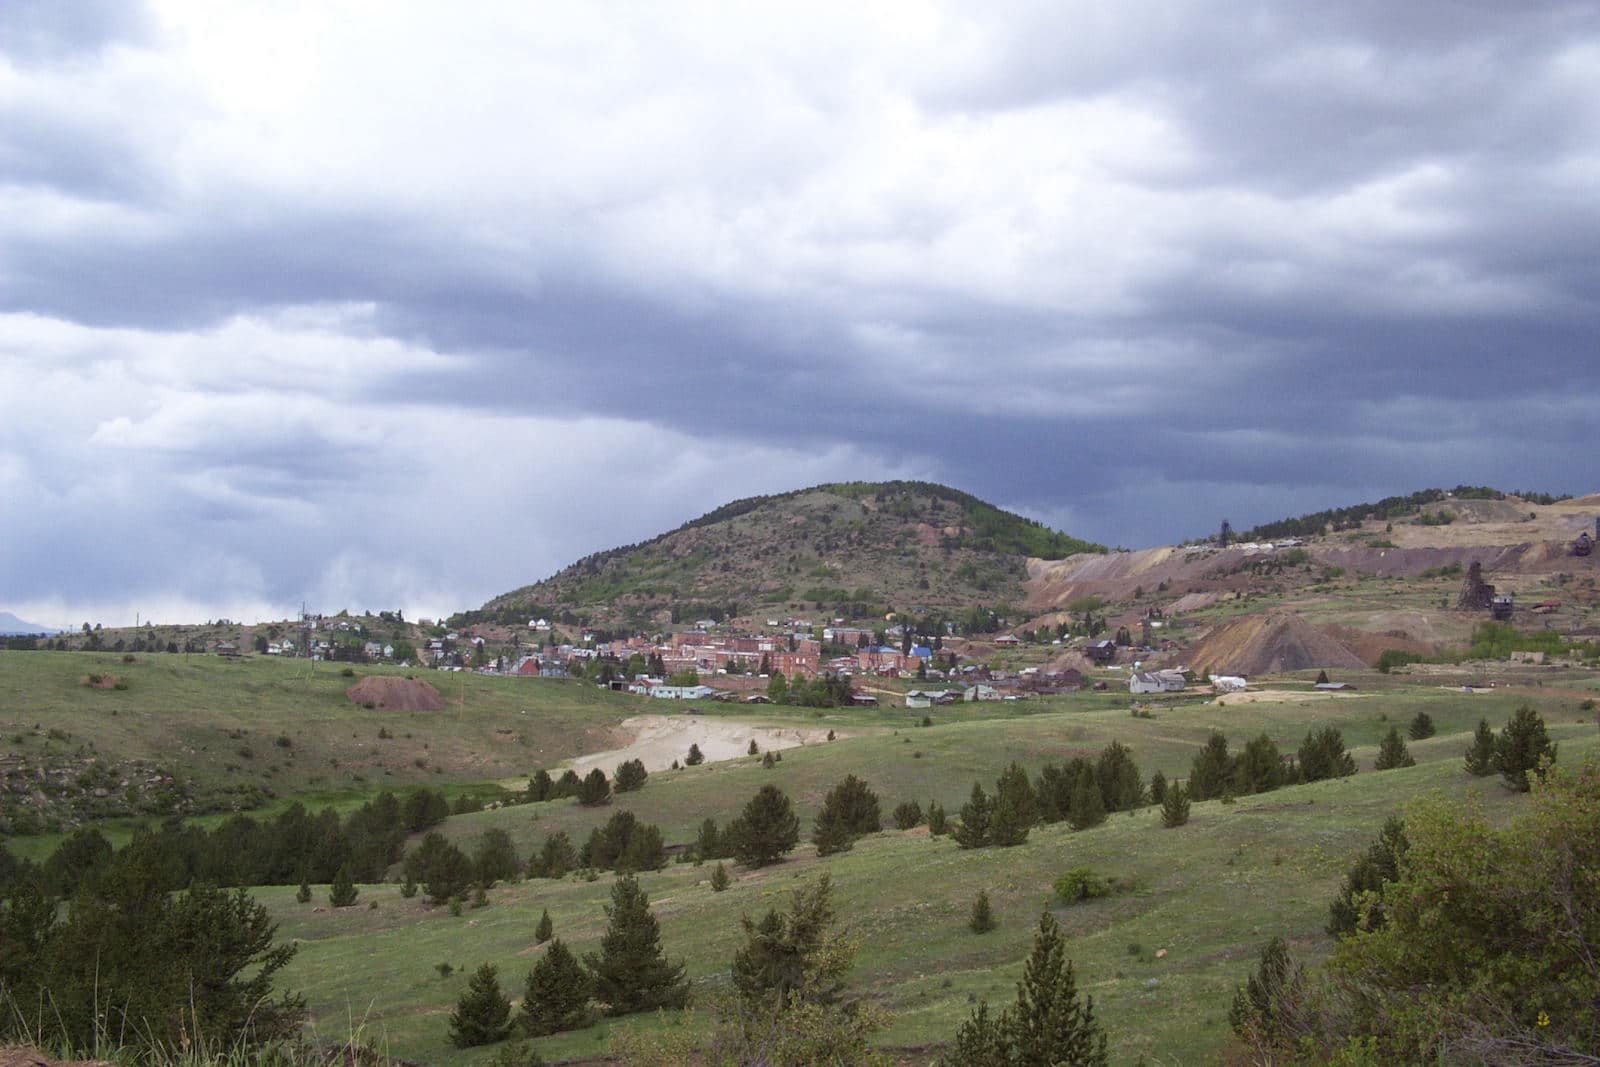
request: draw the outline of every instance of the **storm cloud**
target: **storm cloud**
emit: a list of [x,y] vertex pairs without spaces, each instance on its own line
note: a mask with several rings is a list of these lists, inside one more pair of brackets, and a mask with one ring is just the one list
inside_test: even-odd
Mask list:
[[403,12],[352,3],[40,3],[0,4],[0,609],[55,623],[284,615],[301,605],[447,613],[543,576],[586,552],[654,534],[736,497],[849,477],[941,480],[1097,541],[1139,546],[1438,484],[1583,492],[1599,385],[1600,17],[1592,3],[1267,5],[1236,3],[822,5],[797,14],[706,5],[607,7],[494,5]]

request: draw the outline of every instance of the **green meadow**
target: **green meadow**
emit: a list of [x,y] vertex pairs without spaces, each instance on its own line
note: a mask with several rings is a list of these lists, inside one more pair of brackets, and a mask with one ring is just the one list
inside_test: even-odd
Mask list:
[[[506,829],[524,857],[556,829],[581,840],[619,809],[659,826],[668,845],[687,844],[707,816],[724,824],[763,783],[777,783],[794,801],[805,834],[828,789],[852,772],[878,792],[886,826],[897,802],[939,800],[953,819],[976,779],[988,787],[1012,760],[1030,771],[1122,741],[1144,772],[1180,779],[1211,730],[1223,730],[1235,751],[1263,731],[1288,755],[1313,727],[1340,728],[1361,769],[1355,776],[1227,802],[1195,803],[1189,824],[1166,830],[1154,808],[1116,815],[1092,830],[1039,826],[1019,848],[965,851],[925,830],[886,830],[824,860],[804,841],[786,861],[755,873],[731,866],[731,889],[713,893],[708,868],[677,863],[643,876],[669,956],[683,959],[701,999],[726,987],[743,915],[783,906],[792,886],[825,870],[833,880],[840,923],[859,944],[850,989],[886,1009],[892,1022],[878,1037],[908,1062],[928,1062],[980,999],[1009,1000],[1042,909],[1052,908],[1067,932],[1080,983],[1108,1028],[1115,1062],[1212,1063],[1228,1042],[1227,1004],[1267,938],[1281,934],[1308,961],[1327,953],[1326,908],[1345,871],[1386,819],[1422,792],[1441,791],[1506,818],[1527,799],[1463,772],[1461,756],[1480,717],[1498,727],[1524,701],[1539,708],[1566,764],[1600,752],[1594,712],[1581,706],[1597,692],[1592,671],[1517,674],[1519,685],[1468,694],[1429,675],[1352,674],[1353,696],[1311,695],[1307,675],[1279,680],[1282,698],[1216,701],[1186,693],[1132,707],[1126,693],[1082,693],[1043,700],[930,709],[931,727],[905,708],[825,710],[705,705],[707,718],[835,728],[839,739],[786,750],[770,769],[757,756],[652,774],[643,789],[590,809],[569,800],[507,806],[449,818],[440,829],[469,850],[487,828]],[[0,754],[12,759],[149,760],[212,791],[242,780],[273,790],[260,815],[293,800],[349,806],[383,789],[428,784],[456,794],[508,782],[617,743],[616,726],[633,714],[690,712],[573,684],[421,672],[446,698],[439,712],[395,712],[352,705],[339,665],[202,657],[0,653]],[[613,875],[494,886],[487,906],[451,913],[401,896],[397,884],[363,886],[355,908],[328,909],[325,886],[299,905],[290,886],[253,889],[300,951],[282,981],[307,995],[318,1037],[341,1041],[356,1032],[393,1056],[431,1064],[486,1063],[495,1049],[457,1050],[446,1039],[447,1016],[473,968],[492,961],[514,1000],[538,952],[532,929],[546,908],[560,937],[579,954],[597,949]],[[534,1043],[548,1060],[602,1056],[614,1028],[682,1025],[678,1018],[634,1017]],[[1377,744],[1392,725],[1404,729],[1420,710],[1433,718],[1437,736],[1408,743],[1417,767],[1373,772]],[[1053,897],[1054,880],[1081,866],[1126,887],[1108,898],[1069,906]],[[982,936],[967,930],[968,909],[980,889],[989,893],[1000,928]],[[57,835],[10,838],[14,852],[42,856]],[[126,690],[85,687],[90,672],[125,678]]]

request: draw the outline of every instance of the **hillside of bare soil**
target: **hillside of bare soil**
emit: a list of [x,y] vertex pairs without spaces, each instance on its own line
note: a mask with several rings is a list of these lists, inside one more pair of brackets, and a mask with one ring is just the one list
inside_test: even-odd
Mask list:
[[441,709],[444,705],[440,694],[434,686],[420,679],[385,676],[369,676],[349,688],[345,693],[351,702],[358,705],[397,711],[431,711]]
[[598,767],[610,775],[620,763],[633,759],[641,759],[647,771],[660,771],[685,758],[691,745],[697,745],[708,763],[747,756],[750,742],[755,741],[760,752],[777,751],[806,745],[827,743],[827,729],[770,726],[685,714],[681,715],[645,715],[630,717],[615,730],[617,747],[581,756],[571,761],[570,767],[581,776]]
[[1185,655],[1188,666],[1203,675],[1213,673],[1253,676],[1313,669],[1361,669],[1367,666],[1361,658],[1334,637],[1291,614],[1270,614],[1244,617],[1219,625],[1203,636]]

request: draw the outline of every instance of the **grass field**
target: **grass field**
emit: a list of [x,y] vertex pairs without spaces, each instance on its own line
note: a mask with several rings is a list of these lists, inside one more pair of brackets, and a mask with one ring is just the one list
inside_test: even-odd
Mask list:
[[[922,831],[885,831],[823,861],[804,843],[785,863],[758,873],[737,869],[729,892],[711,893],[708,868],[677,865],[644,876],[670,955],[683,958],[699,993],[724,988],[742,914],[779,906],[798,879],[829,871],[844,924],[861,943],[850,986],[892,1013],[882,1040],[916,1063],[951,1036],[976,999],[1008,1000],[1042,908],[1056,908],[1081,978],[1111,1034],[1114,1062],[1209,1063],[1227,1040],[1226,1004],[1266,938],[1281,933],[1308,959],[1326,953],[1326,907],[1348,865],[1390,815],[1419,793],[1439,789],[1506,815],[1525,802],[1492,779],[1466,777],[1459,758],[1479,717],[1497,726],[1523,701],[1539,707],[1566,764],[1600,751],[1593,712],[1580,706],[1600,690],[1594,671],[1498,670],[1514,685],[1468,695],[1433,674],[1355,675],[1356,696],[1308,698],[1309,676],[1279,679],[1282,697],[1227,704],[1186,694],[1148,703],[1150,717],[1132,717],[1126,693],[1082,693],[1039,701],[932,709],[933,727],[916,726],[923,713],[894,708],[826,710],[706,705],[701,714],[740,720],[835,727],[854,736],[789,750],[768,770],[754,757],[652,775],[643,790],[590,810],[563,800],[450,817],[441,829],[468,847],[488,827],[507,829],[524,856],[556,828],[581,839],[618,809],[660,826],[668,844],[688,842],[704,817],[727,821],[762,783],[775,782],[794,799],[805,833],[828,788],[853,772],[879,792],[885,817],[898,801],[939,799],[954,817],[976,778],[988,786],[1012,759],[1028,768],[1098,751],[1113,739],[1129,745],[1142,771],[1181,778],[1210,730],[1224,730],[1235,750],[1264,731],[1288,754],[1315,725],[1338,725],[1362,768],[1354,778],[1301,786],[1233,803],[1196,803],[1190,825],[1167,831],[1153,809],[1118,815],[1089,832],[1044,826],[1017,849],[966,851]],[[337,665],[156,655],[128,665],[108,654],[0,654],[0,753],[10,766],[54,752],[65,759],[149,760],[215,789],[237,782],[271,786],[278,799],[352,804],[384,787],[520,782],[531,770],[611,745],[621,720],[657,706],[575,685],[437,674],[448,703],[441,712],[390,713],[351,705]],[[597,947],[612,876],[496,886],[489,906],[456,916],[401,897],[397,885],[365,886],[355,909],[327,910],[323,887],[303,906],[288,886],[253,890],[302,949],[283,981],[308,995],[320,1035],[340,1040],[356,1026],[394,1056],[431,1064],[481,1063],[493,1050],[457,1051],[446,1040],[446,1017],[472,968],[491,960],[514,998],[537,953],[531,930],[548,907],[560,936],[579,954]],[[1419,710],[1433,717],[1439,736],[1409,745],[1418,767],[1381,773],[1370,770],[1378,741],[1392,724],[1404,728]],[[1071,908],[1052,902],[1052,881],[1077,865],[1133,885],[1131,892]],[[549,1059],[602,1055],[612,1027],[672,1024],[634,1018],[538,1043]],[[981,937],[966,930],[968,908],[980,888],[990,894],[1001,928]],[[89,672],[125,677],[127,690],[94,690],[80,684]],[[15,851],[38,856],[55,841],[47,835],[7,840]]]
[[[1052,907],[1065,927],[1082,988],[1093,996],[1112,1039],[1113,1062],[1208,1063],[1227,1040],[1226,1005],[1265,939],[1280,933],[1307,959],[1326,953],[1326,907],[1355,854],[1369,842],[1386,817],[1422,791],[1441,790],[1506,815],[1525,802],[1490,778],[1473,780],[1459,769],[1460,735],[1439,740],[1452,753],[1408,769],[1301,786],[1225,805],[1218,801],[1196,804],[1189,825],[1165,830],[1153,809],[1115,816],[1103,826],[1078,834],[1061,825],[1036,829],[1025,846],[1004,850],[964,851],[923,831],[888,831],[860,841],[852,852],[820,861],[805,844],[785,863],[757,873],[738,871],[730,891],[715,895],[706,883],[710,868],[676,865],[644,877],[669,955],[686,960],[697,991],[721,988],[740,938],[736,917],[783,905],[786,889],[823,869],[830,873],[845,926],[861,941],[851,987],[889,1010],[895,1020],[881,1039],[894,1047],[921,1047],[948,1039],[977,998],[1009,999],[1041,908]],[[434,965],[448,961],[459,971],[494,961],[514,998],[537,952],[531,933],[542,909],[549,908],[558,934],[580,953],[597,947],[611,876],[590,883],[573,876],[559,882],[533,881],[493,890],[489,907],[455,916],[400,898],[394,886],[364,888],[363,902],[377,901],[376,910],[320,911],[293,903],[293,889],[262,889],[258,895],[303,948],[284,980],[309,994],[319,1029],[342,1035],[353,1017],[395,1055],[438,1064],[481,1063],[492,1050],[456,1051],[446,1040],[446,1019],[467,975],[440,976]],[[1064,870],[1077,865],[1135,884],[1133,892],[1067,908],[1052,900],[1051,884]],[[662,1024],[643,1018],[541,1041],[540,1052],[552,1060],[601,1053],[610,1026]],[[971,935],[965,925],[969,904],[980,889],[988,891],[1002,926],[986,936]],[[1559,726],[1564,762],[1600,751],[1592,726]],[[872,763],[876,748],[844,741],[832,755],[843,770],[850,747]],[[492,823],[501,812],[450,820],[457,832]]]

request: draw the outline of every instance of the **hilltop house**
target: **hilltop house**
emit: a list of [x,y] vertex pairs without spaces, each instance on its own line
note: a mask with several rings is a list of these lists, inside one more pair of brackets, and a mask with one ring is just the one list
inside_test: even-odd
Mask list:
[[1118,654],[1118,649],[1114,641],[1108,640],[1100,640],[1087,645],[1084,650],[1084,655],[1093,663],[1100,665],[1114,663]]

